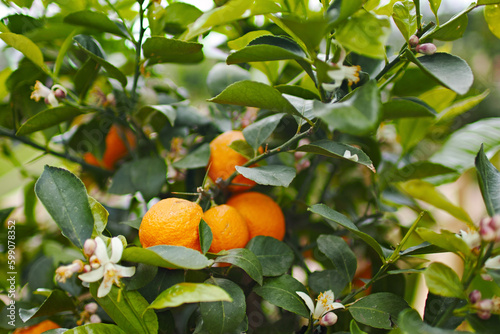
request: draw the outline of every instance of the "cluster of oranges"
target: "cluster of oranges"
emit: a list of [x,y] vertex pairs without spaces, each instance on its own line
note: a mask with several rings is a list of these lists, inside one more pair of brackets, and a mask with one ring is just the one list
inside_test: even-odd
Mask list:
[[[235,194],[229,198],[225,204],[214,206],[205,212],[197,203],[178,198],[169,198],[162,200],[151,207],[142,219],[139,231],[139,238],[143,247],[149,247],[157,245],[173,245],[186,247],[201,251],[198,228],[201,218],[211,227],[213,238],[209,252],[216,253],[225,250],[244,247],[250,239],[258,235],[270,236],[282,241],[285,233],[285,220],[281,209],[271,197],[258,192],[240,192],[251,188],[256,183],[238,174],[232,181],[239,185],[229,186],[229,190]],[[215,138],[210,144],[210,158],[208,175],[214,181],[220,178],[225,180],[235,171],[235,167],[244,164],[249,160],[228,146],[235,140],[244,140],[243,134],[239,131],[228,131]]]

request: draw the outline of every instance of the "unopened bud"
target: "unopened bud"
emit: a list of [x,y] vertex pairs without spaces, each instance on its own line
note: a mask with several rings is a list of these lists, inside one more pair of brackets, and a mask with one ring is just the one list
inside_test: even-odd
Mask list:
[[84,266],[83,272],[86,273],[91,271],[92,270],[91,266],[87,264],[87,265]]
[[408,41],[408,42],[411,47],[416,47],[418,45],[419,41],[419,37],[415,35],[411,35]]
[[96,314],[92,314],[90,317],[90,323],[101,323],[101,318]]
[[64,90],[57,88],[54,92],[55,97],[59,99],[63,99],[66,98],[66,92]]
[[338,320],[338,316],[333,312],[328,312],[321,318],[319,324],[322,326],[330,326],[334,325],[337,321]]
[[96,313],[98,306],[95,302],[92,302],[85,305],[84,310],[89,313],[92,314]]
[[491,316],[491,312],[489,311],[478,311],[477,314],[478,317],[483,320],[488,320]]
[[469,295],[469,299],[472,304],[474,304],[481,300],[481,292],[478,290],[473,290]]
[[476,305],[479,311],[491,311],[493,308],[493,301],[490,299],[485,299],[478,301]]
[[86,257],[89,258],[93,255],[97,246],[97,244],[95,240],[93,239],[87,239],[84,244],[83,252]]
[[420,53],[427,55],[432,55],[437,51],[437,47],[432,43],[423,43],[425,44],[420,44],[416,46],[416,50],[419,54]]
[[78,260],[74,260],[70,266],[70,270],[74,273],[79,273],[83,271],[84,267],[84,263],[80,260],[76,259]]

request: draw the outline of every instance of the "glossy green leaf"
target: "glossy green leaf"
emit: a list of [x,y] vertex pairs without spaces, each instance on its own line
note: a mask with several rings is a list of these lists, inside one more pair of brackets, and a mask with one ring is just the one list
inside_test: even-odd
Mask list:
[[352,320],[350,324],[350,333],[353,334],[367,334],[367,333],[361,330],[358,325],[355,321],[356,320]]
[[497,38],[500,38],[500,6],[497,4],[493,5],[490,5],[485,7],[484,12],[484,16],[490,30]]
[[238,285],[227,279],[219,278],[211,278],[205,282],[205,283],[220,287],[226,291],[232,298],[232,302],[223,301],[211,302],[205,302],[200,304],[200,309],[203,320],[203,328],[207,330],[211,333],[234,333],[239,328],[240,324],[244,319],[246,314],[246,305],[245,296],[242,289]]
[[286,244],[274,238],[266,236],[256,236],[250,240],[246,247],[248,249],[255,254],[261,265],[263,276],[279,276],[288,272],[294,260],[294,253]]
[[209,302],[214,302],[221,301],[232,302],[233,300],[229,294],[222,288],[211,284],[197,283],[189,283],[185,282],[176,284],[164,291],[150,304],[149,308],[156,309],[161,309],[169,307],[176,307],[186,303]]
[[72,298],[65,292],[58,289],[47,292],[50,293],[40,306],[29,309],[19,308],[19,314],[20,318],[25,322],[34,317],[49,316],[53,315],[57,313],[67,311],[71,311],[75,309],[75,306]]
[[327,12],[327,16],[329,23],[330,27],[336,27],[345,20],[359,10],[362,6],[364,1],[360,0],[335,0],[329,5]]
[[401,183],[400,186],[405,192],[414,198],[421,200],[447,212],[454,217],[463,221],[471,226],[475,225],[469,215],[460,207],[453,204],[438,190],[430,183],[420,180],[411,180],[404,183]]
[[172,165],[176,168],[197,169],[195,168],[207,167],[210,155],[210,148],[208,143],[205,143],[194,150],[179,160],[175,161]]
[[85,112],[81,109],[70,106],[61,106],[54,108],[46,109],[40,112],[29,118],[26,122],[21,125],[16,134],[20,136],[26,135],[37,131],[46,129],[59,124],[63,122],[68,121],[81,114]]
[[333,228],[337,229],[337,224],[342,226],[359,237],[375,250],[382,260],[385,261],[384,253],[380,245],[374,238],[367,234],[359,230],[359,228],[350,220],[345,216],[323,204],[316,204],[307,209],[313,213],[318,214],[327,220],[327,221]]
[[236,249],[232,249],[222,252],[222,255],[218,256],[215,260],[216,263],[229,263],[241,268],[254,280],[262,286],[263,276],[262,267],[259,260],[253,252],[245,248],[238,248]]
[[432,38],[437,40],[446,41],[453,41],[458,39],[462,37],[465,32],[468,25],[468,21],[467,12],[465,11],[458,14],[453,17],[448,21],[426,37],[424,41],[428,38]]
[[416,98],[396,98],[384,103],[383,106],[383,118],[388,120],[404,118],[429,117],[436,117],[436,111],[430,106],[424,102]]
[[404,54],[425,73],[432,78],[438,81],[442,85],[460,94],[466,94],[473,82],[473,75],[469,66],[465,61],[458,57],[447,53],[436,53],[432,55],[416,58],[411,51],[408,51]]
[[254,31],[251,31],[240,37],[236,39],[227,42],[228,47],[234,50],[238,50],[242,49],[247,46],[250,42],[259,37],[267,35],[272,35],[272,33],[266,30],[258,30]]
[[314,114],[321,119],[332,128],[344,132],[355,135],[367,135],[376,131],[382,117],[382,107],[380,95],[376,82],[372,80],[354,91],[348,100],[331,104],[326,104],[318,101],[314,101]]
[[282,165],[268,165],[266,166],[256,167],[252,168],[236,166],[236,170],[241,174],[247,178],[254,181],[258,184],[264,185],[279,186],[288,187],[295,177],[296,176],[296,172],[295,168]]
[[475,159],[475,163],[480,189],[489,215],[493,216],[500,213],[500,173],[488,159],[484,152],[482,145]]
[[423,179],[433,177],[439,175],[452,174],[456,174],[457,171],[448,167],[438,164],[426,161],[421,161],[419,162],[411,163],[395,171],[391,179],[392,182],[397,182],[410,180],[415,179]]
[[381,59],[385,57],[385,46],[391,31],[391,27],[389,19],[383,16],[378,16],[366,11],[358,11],[355,15],[351,16],[348,20],[337,29],[335,36],[337,41],[345,47],[357,53],[368,57]]
[[263,286],[258,286],[253,289],[254,292],[270,303],[306,318],[309,318],[310,313],[303,301],[296,292],[299,291],[306,293],[308,292],[303,285],[294,278],[288,275],[283,275],[276,278],[269,278],[265,280]]
[[205,268],[212,264],[212,261],[196,250],[180,246],[162,245],[158,245],[147,248],[131,247],[125,249],[123,253],[122,259],[127,261],[148,264],[173,269],[179,269],[179,268],[196,270]]
[[213,237],[213,235],[210,226],[202,219],[201,218],[199,225],[198,230],[200,238],[200,242],[201,250],[203,254],[207,253],[212,243]]
[[424,273],[426,284],[430,292],[436,295],[447,297],[465,298],[465,292],[458,276],[452,269],[444,264],[438,262],[434,262],[429,265]]
[[243,134],[247,143],[256,151],[274,131],[285,114],[279,113],[281,114],[277,114],[269,116],[251,124],[244,129],[243,130]]
[[293,106],[279,91],[272,87],[262,83],[245,80],[230,85],[218,95],[208,100],[210,102],[214,102],[224,104],[228,104],[255,107],[277,112],[290,114],[296,116],[303,117]]
[[318,248],[333,264],[339,273],[345,277],[348,282],[352,281],[357,267],[357,261],[356,257],[345,241],[340,237],[333,235],[320,235],[317,240]]
[[399,1],[394,4],[392,17],[396,25],[402,34],[406,41],[417,31],[417,20],[414,2],[409,0],[402,0],[404,1]]
[[108,221],[109,214],[102,204],[101,204],[91,196],[88,196],[89,203],[92,214],[94,218],[94,227],[92,237],[100,236],[105,229]]
[[454,120],[458,116],[468,111],[483,101],[489,94],[489,90],[485,90],[482,94],[470,97],[456,102],[451,105],[441,112],[439,113],[438,118],[438,122],[448,122]]
[[125,29],[122,24],[112,21],[106,14],[87,10],[83,10],[69,14],[64,19],[64,23],[67,23],[75,25],[82,26],[98,30],[102,32],[107,32],[123,37],[128,37]]
[[339,296],[342,292],[348,283],[351,283],[338,270],[331,269],[327,270],[324,270],[312,272],[309,276],[308,281],[310,288],[316,292],[319,293],[329,290],[333,291],[335,296]]
[[426,228],[421,227],[416,230],[417,233],[423,240],[428,242],[441,248],[455,253],[460,252],[467,256],[471,254],[471,251],[468,245],[458,236],[456,234],[446,230],[441,230],[441,233],[437,233],[431,230]]
[[[344,158],[351,161],[361,164],[368,167],[371,171],[375,172],[375,168],[372,162],[368,156],[361,149],[347,144],[336,142],[326,139],[321,139],[323,140],[316,141],[309,144],[298,147],[296,151],[304,152],[308,152],[322,155],[334,158]],[[350,158],[345,154],[350,151]],[[355,154],[357,157],[357,161],[353,157]]]
[[360,323],[368,325],[372,327],[386,329],[392,329],[393,324],[398,324],[397,318],[399,313],[403,310],[409,307],[407,302],[399,296],[388,292],[381,292],[379,293],[375,293],[361,299],[349,307],[349,311],[355,320]]
[[35,193],[61,230],[63,235],[69,239],[73,244],[79,248],[83,248],[84,241],[91,238],[94,224],[93,215],[90,208],[86,189],[82,181],[72,173],[65,169],[49,166],[45,166],[44,170],[37,182],[35,186]]
[[46,66],[44,62],[44,58],[42,53],[39,47],[34,43],[30,39],[23,35],[8,32],[0,33],[0,38],[8,45],[21,52],[24,56],[30,60],[44,71],[48,71]]
[[52,330],[45,332],[47,334],[57,334],[61,333],[70,334],[126,334],[126,332],[116,325],[99,323],[89,324],[75,327],[71,329],[63,329],[63,332],[58,332],[52,333]]
[[244,140],[235,140],[229,145],[227,146],[229,147],[240,154],[248,159],[252,159],[255,155],[255,150]]
[[143,106],[139,111],[139,113],[146,112],[144,113],[158,112],[164,115],[168,120],[170,124],[170,125],[174,126],[175,120],[177,116],[177,112],[175,108],[171,105],[166,104],[164,105],[157,105]]
[[429,0],[429,4],[432,11],[437,20],[438,20],[438,11],[440,7],[441,3],[441,0]]
[[155,37],[151,37],[146,40],[143,45],[143,50],[144,56],[148,61],[148,65],[159,63],[197,63],[203,60],[204,56],[202,50],[203,45],[195,42],[187,42],[179,40],[156,36]]
[[131,332],[135,333],[154,334],[158,333],[159,326],[157,316],[153,310],[148,309],[148,303],[144,297],[137,291],[129,291],[113,286],[108,294],[101,298],[96,297],[100,282],[90,283],[90,293],[94,299],[121,329],[128,333]]

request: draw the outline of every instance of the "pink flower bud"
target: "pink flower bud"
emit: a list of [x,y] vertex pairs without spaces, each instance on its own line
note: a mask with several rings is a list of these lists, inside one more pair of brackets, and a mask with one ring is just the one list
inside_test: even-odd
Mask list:
[[84,266],[83,272],[86,273],[91,271],[92,270],[91,266],[87,264],[87,265]]
[[410,36],[410,37],[408,42],[411,47],[416,47],[418,45],[419,41],[419,37],[415,35],[414,35]]
[[420,53],[427,55],[433,55],[437,50],[436,46],[434,44],[430,43],[423,43],[425,44],[420,44],[416,46],[416,50],[419,54]]
[[472,304],[474,304],[481,300],[481,292],[478,290],[473,290],[469,295],[469,299]]
[[63,99],[66,98],[66,92],[59,88],[57,88],[54,92],[55,97],[59,99]]
[[479,311],[486,311],[490,312],[493,308],[493,301],[490,299],[484,299],[477,302],[476,305]]
[[85,305],[84,310],[89,313],[92,314],[96,313],[98,306],[95,302],[92,302]]
[[491,316],[491,312],[489,311],[478,311],[477,314],[478,317],[483,320],[488,320]]
[[97,244],[95,240],[93,239],[87,239],[84,244],[83,253],[84,251],[85,256],[89,258],[90,257],[93,255],[97,246]]
[[70,266],[70,268],[71,272],[76,273],[82,272],[84,268],[84,263],[80,260],[74,260]]
[[101,323],[101,318],[96,314],[92,314],[90,317],[90,323]]
[[484,241],[489,242],[496,241],[497,239],[497,235],[500,230],[500,227],[497,227],[497,224],[498,218],[491,218],[487,217],[489,218],[483,218],[480,222],[479,230],[481,237]]
[[338,316],[333,312],[328,312],[320,319],[319,324],[322,326],[330,326],[334,325],[337,321],[338,320]]

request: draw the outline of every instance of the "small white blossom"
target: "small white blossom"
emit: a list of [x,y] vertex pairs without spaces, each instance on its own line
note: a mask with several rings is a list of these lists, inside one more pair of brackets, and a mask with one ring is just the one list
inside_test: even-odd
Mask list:
[[35,84],[33,92],[31,94],[30,98],[35,100],[38,103],[40,99],[44,99],[45,103],[50,105],[52,107],[57,107],[59,104],[58,97],[62,98],[66,96],[67,92],[63,86],[57,84],[52,86],[52,88],[47,87],[39,81],[37,80]]
[[[304,301],[306,305],[309,309],[314,320],[319,320],[323,318],[327,313],[336,309],[343,308],[345,306],[338,302],[335,302],[334,295],[333,291],[329,290],[322,293],[320,293],[317,299],[316,307],[314,307],[313,301],[308,294],[303,292],[297,291],[296,292]],[[328,317],[330,318],[324,320],[330,323],[333,319],[333,317]],[[331,323],[332,326],[335,323]]]
[[343,157],[346,159],[356,162],[359,160],[358,155],[356,154],[352,155],[350,151],[348,150],[347,149],[344,153]]
[[458,236],[468,245],[470,249],[478,248],[481,244],[481,239],[480,235],[477,231],[471,230],[466,231],[462,230],[460,230]]
[[500,269],[500,255],[497,255],[497,256],[490,258],[485,262],[485,268],[494,269]]
[[73,274],[84,271],[84,263],[80,260],[74,260],[70,265],[58,267],[55,272],[56,272],[55,280],[61,283],[65,283],[67,279],[71,278]]
[[340,54],[338,62],[332,65],[336,68],[327,72],[328,76],[335,82],[333,83],[323,83],[322,86],[326,91],[332,91],[337,88],[341,86],[343,80],[347,78],[349,86],[360,81],[359,74],[361,69],[359,65],[353,66],[348,66],[342,65],[346,57],[346,51],[342,46],[338,45],[340,49]]

